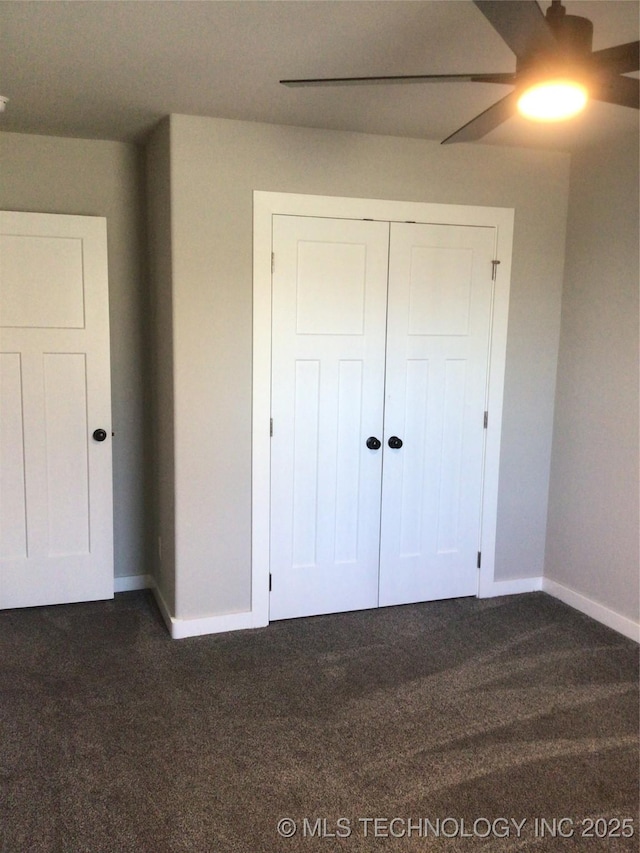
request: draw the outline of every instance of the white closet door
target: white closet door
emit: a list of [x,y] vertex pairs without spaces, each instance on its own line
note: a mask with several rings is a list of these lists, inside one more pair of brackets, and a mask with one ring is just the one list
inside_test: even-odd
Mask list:
[[273,276],[272,391],[271,577],[270,619],[277,619],[374,607],[378,604],[379,539],[382,448],[373,451],[365,445],[370,436],[382,440],[388,245],[388,223],[349,220],[275,216],[273,224],[274,271]]
[[[484,419],[492,297],[492,261],[494,257],[495,229],[486,227],[410,224],[391,224],[384,450],[380,579],[380,606],[477,594],[477,557],[480,535],[484,440]],[[402,448],[392,449],[387,443],[392,436],[402,440]]]
[[[111,428],[106,220],[92,217],[0,212],[0,607],[7,608],[109,598],[113,596],[113,566]],[[104,436],[92,437],[95,429],[104,429]]]

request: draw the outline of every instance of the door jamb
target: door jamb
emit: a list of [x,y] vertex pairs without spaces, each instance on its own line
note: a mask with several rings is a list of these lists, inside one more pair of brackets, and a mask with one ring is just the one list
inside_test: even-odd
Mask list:
[[252,391],[252,586],[251,605],[254,625],[267,625],[269,621],[270,515],[271,326],[272,216],[289,215],[493,227],[495,231],[495,259],[501,263],[496,266],[490,339],[486,407],[490,414],[486,431],[480,551],[482,558],[479,574],[478,597],[491,596],[494,577],[499,468],[514,220],[514,210],[510,208],[452,205],[253,191],[253,340]]

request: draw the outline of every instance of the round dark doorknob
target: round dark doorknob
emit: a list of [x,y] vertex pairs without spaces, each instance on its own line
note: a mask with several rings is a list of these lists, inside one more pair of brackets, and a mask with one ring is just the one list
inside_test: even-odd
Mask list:
[[98,442],[101,442],[105,440],[107,436],[107,432],[103,429],[96,429],[93,433],[93,439]]
[[403,441],[396,436],[391,436],[388,441],[388,446],[393,449],[400,449],[403,445]]
[[367,448],[373,450],[377,450],[381,448],[381,443],[379,439],[372,436],[367,439],[366,444]]

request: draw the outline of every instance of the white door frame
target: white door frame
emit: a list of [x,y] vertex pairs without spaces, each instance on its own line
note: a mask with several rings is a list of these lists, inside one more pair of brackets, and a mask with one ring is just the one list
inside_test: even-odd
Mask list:
[[267,625],[269,621],[270,508],[271,328],[272,216],[287,215],[460,225],[492,226],[496,232],[495,258],[498,262],[494,290],[487,391],[488,426],[486,433],[481,533],[482,563],[479,573],[478,597],[491,596],[494,583],[494,574],[499,466],[514,219],[514,209],[305,195],[254,191],[253,296],[252,461],[252,586],[251,605],[253,626]]

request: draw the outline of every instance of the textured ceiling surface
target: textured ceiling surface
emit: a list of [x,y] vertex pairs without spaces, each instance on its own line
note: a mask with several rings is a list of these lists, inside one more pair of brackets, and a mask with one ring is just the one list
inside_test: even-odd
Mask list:
[[[0,2],[0,94],[11,99],[0,121],[0,130],[138,142],[163,115],[177,113],[441,140],[510,90],[494,84],[459,83],[288,89],[277,82],[282,78],[442,73],[489,73],[515,70],[515,56],[470,0],[256,0],[160,0],[76,0],[72,2]],[[563,125],[538,125],[515,116],[482,140],[490,144],[545,146],[565,150],[638,130],[638,110],[591,102],[583,115]],[[638,39],[639,4],[634,0],[568,0],[568,13],[587,16],[594,22],[594,50]]]

